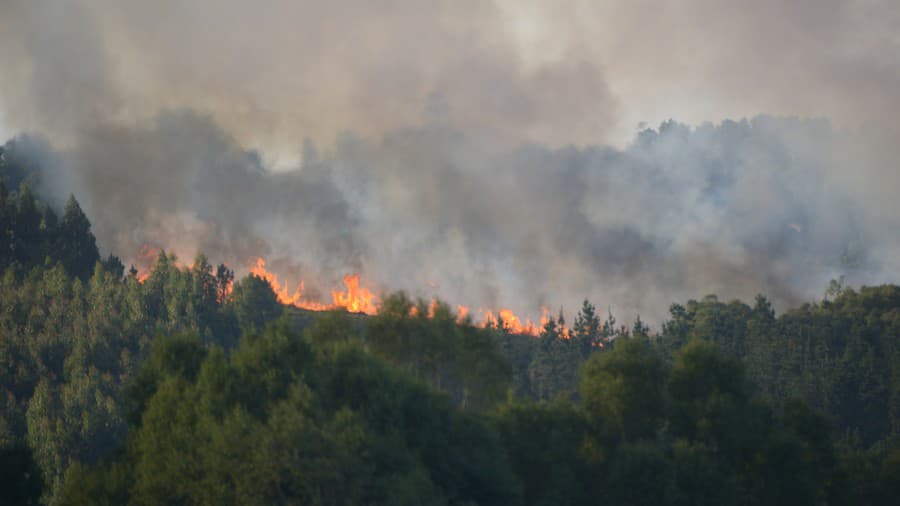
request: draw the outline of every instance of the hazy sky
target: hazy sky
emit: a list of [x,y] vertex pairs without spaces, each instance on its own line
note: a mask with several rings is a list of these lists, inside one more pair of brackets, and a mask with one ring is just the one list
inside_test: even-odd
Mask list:
[[706,0],[601,2],[584,0],[460,0],[240,1],[0,0],[0,133],[33,132],[50,140],[57,173],[42,191],[54,199],[74,191],[89,212],[102,247],[130,259],[147,242],[184,252],[200,249],[238,266],[257,250],[278,258],[285,271],[321,280],[322,289],[354,268],[383,287],[415,290],[439,279],[438,295],[473,305],[507,304],[532,314],[541,305],[575,306],[585,295],[628,312],[662,315],[669,301],[713,293],[744,297],[766,291],[785,304],[819,295],[830,277],[845,274],[857,282],[898,281],[900,250],[895,234],[900,214],[892,189],[900,186],[896,146],[900,145],[900,2],[885,0]]
[[653,126],[671,117],[691,124],[764,114],[826,117],[837,124],[857,127],[864,122],[895,123],[900,92],[900,4],[890,0],[766,0],[592,1],[568,0],[344,1],[330,2],[274,0],[250,3],[236,0],[138,1],[86,0],[37,1],[3,0],[0,58],[5,68],[0,84],[8,126],[65,132],[93,116],[130,122],[156,114],[160,108],[188,107],[211,114],[246,143],[296,153],[302,136],[328,141],[343,128],[371,135],[414,124],[435,107],[445,106],[454,119],[506,140],[568,143],[629,142],[641,121]]

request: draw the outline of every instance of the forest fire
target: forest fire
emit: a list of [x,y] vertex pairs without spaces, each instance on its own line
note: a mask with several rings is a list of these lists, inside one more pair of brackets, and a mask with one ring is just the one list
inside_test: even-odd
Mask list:
[[513,333],[539,336],[543,328],[549,321],[549,312],[546,308],[542,308],[542,315],[538,324],[527,319],[523,322],[511,309],[502,308],[496,314],[490,310],[478,310],[482,317],[479,326],[501,326]]
[[160,249],[144,245],[141,249],[135,262],[137,265],[132,267],[136,270],[136,275],[139,282],[143,283],[148,278],[154,263],[158,257]]
[[[277,295],[279,302],[303,309],[318,311],[336,309],[342,309],[354,313],[377,314],[380,300],[373,292],[360,284],[360,275],[357,273],[345,275],[343,279],[345,290],[331,290],[332,300],[330,304],[304,298],[304,282],[300,281],[293,292],[272,272],[266,269],[266,262],[261,258],[257,258],[250,269],[250,273],[268,282]],[[501,326],[513,333],[539,336],[542,329],[549,321],[549,311],[542,307],[543,314],[538,323],[520,319],[512,310],[504,308],[495,313],[490,310],[479,309],[478,313],[480,317],[474,324],[481,327],[492,327]],[[457,321],[464,322],[471,314],[469,307],[457,304]],[[429,310],[429,317],[433,314],[436,301],[432,300]]]
[[[163,250],[146,244],[142,246],[140,251],[134,260],[132,266],[135,272],[135,276],[140,283],[144,283],[148,278],[153,270]],[[192,268],[194,264],[187,265],[179,261],[173,257],[169,257],[170,261],[174,261],[174,265],[181,269],[188,268]]]
[[287,285],[283,285],[275,274],[267,270],[265,261],[261,258],[257,258],[255,264],[251,266],[250,273],[268,282],[282,304],[288,304],[299,308],[316,311],[342,308],[350,312],[372,314],[377,314],[376,304],[378,300],[373,293],[367,289],[360,287],[358,274],[346,275],[343,280],[347,291],[332,290],[332,304],[330,305],[304,298],[304,282],[300,281],[295,291],[291,293]]
[[[274,273],[267,269],[266,260],[257,257],[252,260],[248,267],[249,273],[267,282],[271,287],[280,303],[311,311],[322,311],[340,309],[353,313],[378,314],[380,299],[374,292],[361,284],[361,278],[358,273],[348,274],[343,277],[344,289],[331,290],[331,302],[327,303],[308,296],[305,292],[305,284],[303,280],[299,281],[294,291]],[[512,333],[539,336],[545,325],[550,321],[549,312],[546,308],[542,308],[542,316],[536,323],[528,319],[522,319],[510,309],[504,307],[496,311],[479,307],[476,318],[468,306],[457,304],[456,309],[456,318],[459,323],[469,322],[480,327],[501,327]],[[161,249],[145,245],[134,260],[135,275],[141,284],[148,279],[161,253]],[[432,317],[438,300],[431,300],[427,317]],[[180,269],[193,268],[176,260],[175,265]],[[568,329],[562,328],[561,335],[568,337]],[[418,310],[414,306],[411,313],[415,315]],[[225,293],[230,293],[230,285]]]
[[250,273],[268,282],[275,293],[280,303],[292,305],[306,309],[315,310],[326,310],[326,306],[315,302],[303,300],[304,283],[301,281],[298,285],[295,291],[291,293],[286,285],[283,286],[276,275],[267,270],[265,261],[261,258],[257,258],[255,262],[250,268]]
[[359,284],[359,274],[345,275],[343,281],[346,287],[346,292],[342,292],[337,290],[332,291],[333,307],[341,307],[351,312],[360,312],[368,314],[373,314],[377,313],[376,304],[377,300],[373,293],[365,288],[361,288]]

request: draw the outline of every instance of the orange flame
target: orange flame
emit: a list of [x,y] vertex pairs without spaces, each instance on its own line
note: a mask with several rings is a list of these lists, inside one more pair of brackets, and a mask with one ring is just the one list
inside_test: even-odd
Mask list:
[[[331,290],[331,304],[309,299],[304,296],[304,281],[300,281],[292,292],[287,283],[282,283],[276,274],[267,270],[265,261],[261,258],[255,258],[249,267],[250,273],[266,281],[272,288],[280,303],[308,310],[317,311],[343,309],[349,312],[373,315],[378,313],[379,298],[370,290],[360,285],[360,275],[356,273],[346,275],[342,278],[346,290]],[[456,305],[456,321],[462,324],[468,322],[479,327],[501,327],[509,333],[539,336],[549,320],[549,311],[542,307],[542,315],[536,324],[528,319],[523,320],[510,309],[501,307],[495,314],[492,310],[478,309],[480,318],[468,320],[471,314],[469,306]],[[139,264],[137,279],[142,283],[149,277],[153,265],[160,253],[160,249],[144,245],[137,260]],[[428,317],[433,317],[438,300],[432,300],[428,309]],[[560,335],[565,338],[569,338],[569,330],[561,327]],[[414,306],[411,311],[411,316],[415,316],[419,311]],[[178,262],[179,267],[183,266]]]
[[322,310],[329,309],[325,305],[312,301],[304,300],[303,295],[304,285],[303,280],[299,283],[295,291],[291,293],[287,285],[283,286],[276,275],[267,270],[265,261],[261,258],[257,258],[255,264],[250,267],[250,273],[268,282],[276,294],[277,298],[280,303],[312,310]]
[[469,314],[469,307],[461,305],[457,305],[457,321],[461,323],[465,321]]
[[[144,283],[149,277],[154,268],[157,261],[162,250],[159,248],[144,244],[134,261],[133,267],[137,270],[136,278],[140,283]],[[176,260],[174,265],[180,269],[187,267],[183,262]]]
[[145,244],[143,245],[136,261],[138,265],[134,267],[137,271],[137,280],[142,284],[149,276],[153,266],[159,255],[160,251],[159,249]]
[[316,311],[342,308],[350,312],[372,314],[377,314],[377,297],[369,290],[360,286],[360,278],[358,274],[344,276],[343,280],[347,291],[332,290],[332,304],[326,304],[304,298],[304,282],[300,281],[296,289],[292,293],[286,284],[282,285],[277,276],[267,270],[265,261],[261,258],[257,258],[254,265],[250,269],[251,274],[261,278],[269,283],[281,303],[295,306],[299,308]]
[[[268,271],[264,260],[258,257],[250,269],[251,273],[269,282],[281,303],[293,305],[303,309],[314,310],[343,309],[350,312],[374,315],[378,313],[379,298],[371,291],[360,285],[360,275],[356,273],[347,275],[343,279],[345,290],[332,290],[332,304],[325,304],[303,298],[304,285],[302,280],[295,291],[291,292],[287,286],[283,286],[277,275]],[[481,318],[475,325],[480,327],[499,326],[511,333],[539,336],[543,328],[549,320],[549,311],[542,307],[543,314],[537,323],[519,318],[511,309],[502,308],[496,314],[492,311],[480,309]],[[457,321],[463,323],[469,315],[471,310],[466,306],[457,305]],[[437,301],[433,299],[429,305],[428,316],[433,317]],[[410,313],[411,317],[418,315],[418,309],[413,306]],[[568,329],[561,329],[561,333],[567,338]]]
[[537,324],[528,319],[523,321],[511,310],[507,308],[501,308],[496,315],[490,310],[478,310],[483,316],[479,325],[483,327],[494,326],[499,326],[511,333],[531,335],[536,337],[540,335],[544,327],[549,321],[548,311],[544,308],[542,308],[543,315]]
[[332,290],[333,306],[343,308],[350,312],[360,313],[364,313],[372,315],[377,313],[377,299],[373,293],[365,288],[361,288],[359,284],[360,279],[359,274],[345,275],[343,280],[347,290],[343,292],[336,290]]

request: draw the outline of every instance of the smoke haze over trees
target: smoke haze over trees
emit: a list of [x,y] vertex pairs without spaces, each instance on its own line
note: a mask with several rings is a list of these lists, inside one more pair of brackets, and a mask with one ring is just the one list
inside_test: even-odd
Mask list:
[[[576,307],[584,297],[660,322],[669,301],[709,293],[747,298],[764,291],[781,307],[821,294],[829,280],[843,275],[852,284],[892,281],[899,275],[899,228],[896,113],[898,65],[890,21],[898,16],[894,3],[795,2],[787,10],[762,1],[737,11],[733,2],[690,1],[679,9],[607,9],[586,3],[441,2],[427,9],[415,2],[270,2],[265,10],[236,2],[92,2],[69,0],[53,4],[5,1],[0,33],[0,108],[5,130],[35,132],[10,150],[47,172],[33,188],[58,208],[74,192],[92,219],[100,248],[132,262],[144,246],[163,247],[188,259],[201,250],[241,271],[258,255],[285,277],[304,280],[309,293],[328,293],[347,272],[359,272],[380,290],[400,289],[476,307],[507,306],[534,317],[542,306]],[[657,126],[634,133],[634,124],[645,119]]]
[[309,144],[302,168],[274,172],[208,118],[182,111],[167,113],[141,128],[96,130],[76,147],[54,151],[38,138],[21,138],[7,146],[6,155],[42,169],[34,188],[51,201],[61,202],[74,188],[92,217],[100,247],[134,256],[146,245],[167,248],[186,258],[201,250],[241,270],[259,255],[286,274],[326,293],[348,272],[360,272],[373,285],[487,308],[505,304],[525,313],[546,306],[576,307],[584,296],[612,304],[625,315],[643,314],[658,322],[671,299],[710,293],[746,298],[765,291],[781,306],[821,294],[829,280],[842,276],[853,285],[897,279],[900,238],[884,231],[900,229],[896,201],[887,194],[898,174],[890,165],[860,165],[848,154],[870,143],[878,150],[877,138],[835,130],[825,121],[764,117],[692,128],[672,121],[642,133],[625,149],[594,147],[553,149],[534,144],[498,151],[448,125],[432,124],[391,134],[376,142],[345,134],[329,149],[317,151]]

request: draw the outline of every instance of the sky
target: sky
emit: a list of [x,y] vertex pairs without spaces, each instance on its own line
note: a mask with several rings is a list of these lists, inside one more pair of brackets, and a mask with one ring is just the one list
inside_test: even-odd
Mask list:
[[710,0],[601,2],[584,0],[286,1],[218,1],[0,0],[0,135],[30,134],[20,153],[43,160],[51,176],[41,191],[53,202],[74,192],[91,216],[102,248],[130,260],[147,244],[191,255],[198,249],[240,268],[257,254],[324,293],[348,271],[358,271],[375,286],[484,307],[508,306],[532,315],[542,306],[576,308],[584,298],[659,322],[671,301],[717,293],[726,298],[769,294],[781,307],[820,296],[830,278],[842,276],[857,284],[898,281],[898,220],[900,212],[891,192],[900,185],[896,161],[900,115],[900,4],[889,0]]

